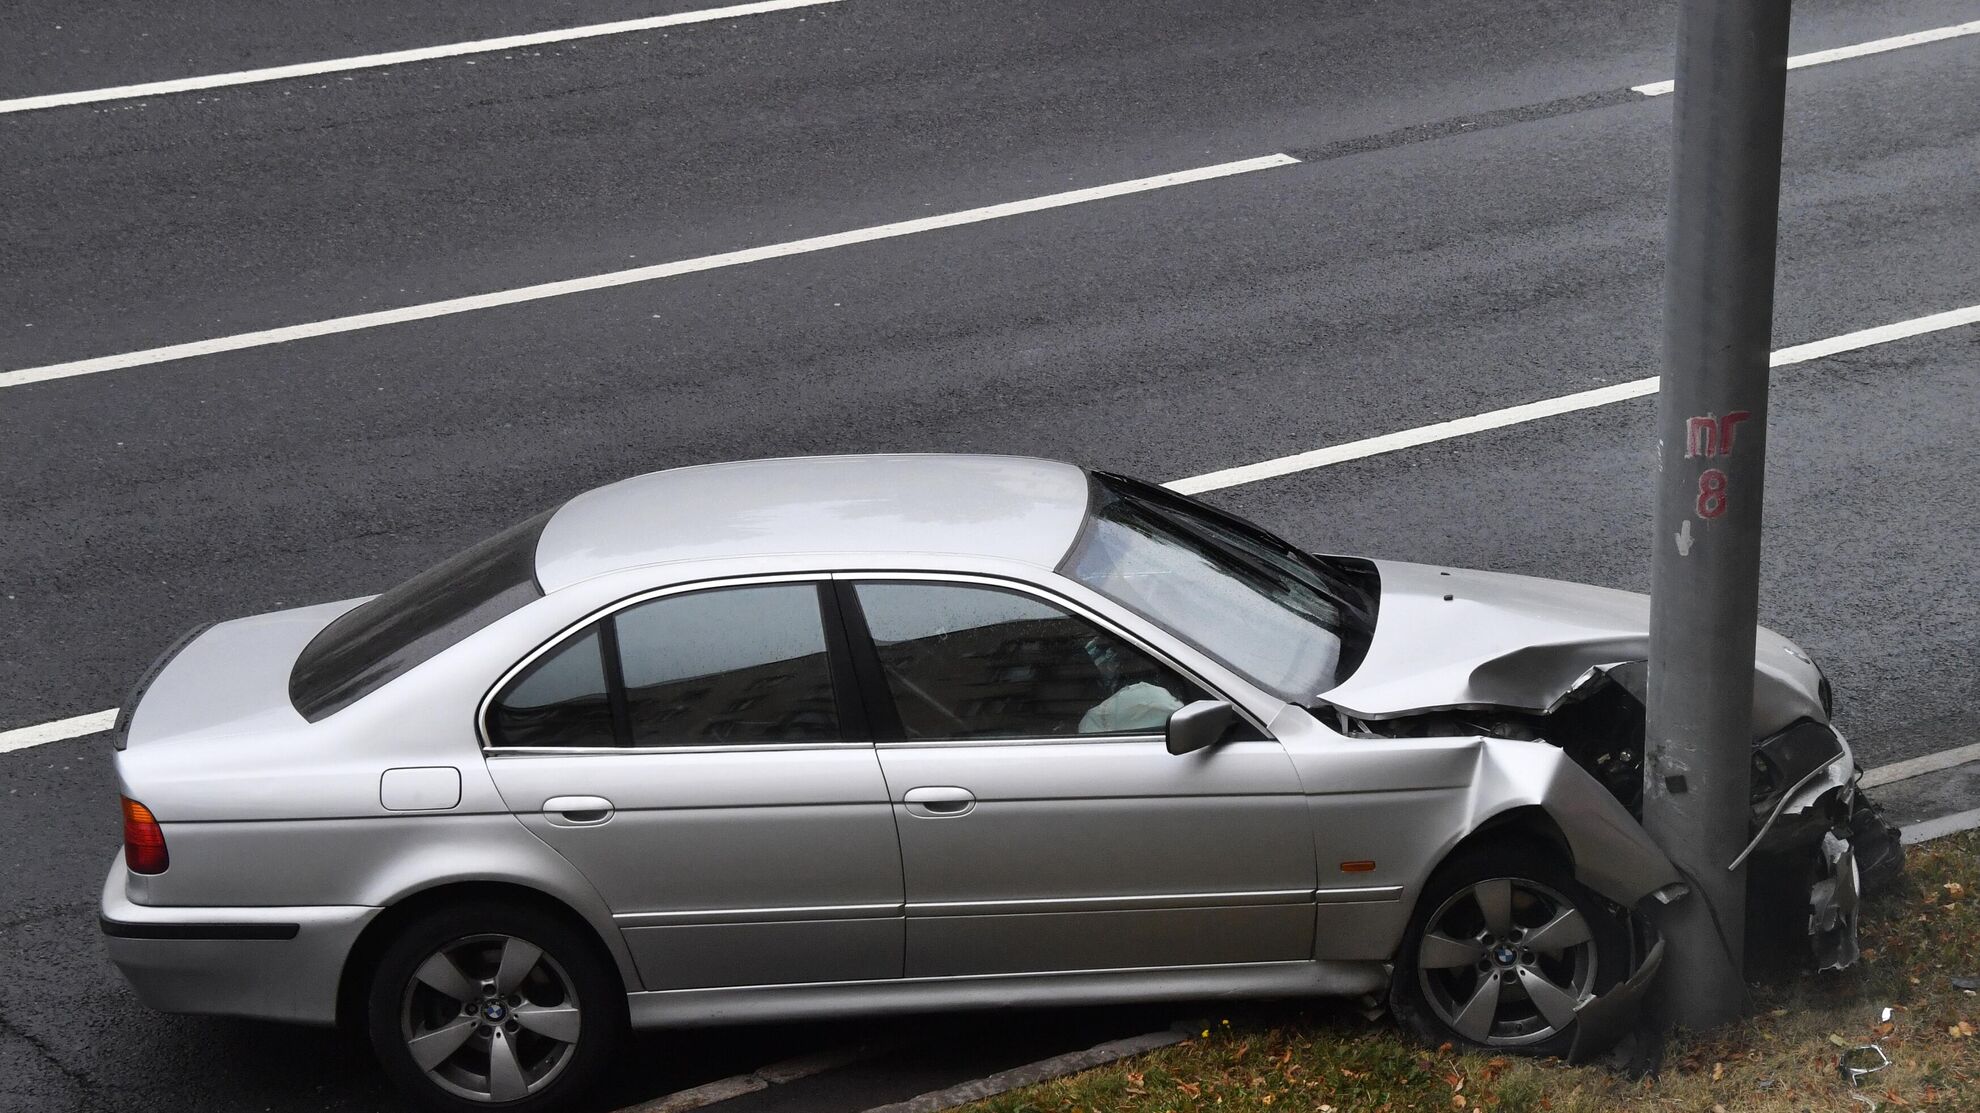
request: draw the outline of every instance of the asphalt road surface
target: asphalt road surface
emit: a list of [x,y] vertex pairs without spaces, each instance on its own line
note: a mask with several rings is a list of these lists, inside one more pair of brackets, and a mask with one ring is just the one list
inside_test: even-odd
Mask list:
[[[748,456],[876,450],[964,450],[1046,454],[1165,481],[1637,378],[1657,371],[1670,101],[1627,92],[1670,75],[1670,4],[1489,0],[1419,4],[1045,0],[849,0],[788,11],[385,68],[0,114],[0,383],[6,373],[802,240],[1284,152],[1287,165],[563,296],[0,388],[0,731],[113,707],[157,650],[194,623],[376,591],[470,541],[589,487],[642,470]],[[1980,692],[1980,326],[1964,326],[1798,365],[1776,375],[1762,619],[1811,650],[1835,680],[1841,723],[1871,766],[1976,741]],[[100,954],[93,902],[118,836],[107,742],[101,734],[0,754],[0,1110],[372,1110],[397,1107],[364,1055],[325,1032],[153,1015],[137,1007]],[[1776,347],[1980,304],[1980,37],[1964,37],[1797,70],[1790,78]],[[1233,487],[1209,496],[1314,547],[1647,588],[1653,400],[1643,399]],[[0,100],[412,48],[690,10],[683,1],[140,4],[18,0],[0,9]],[[876,1041],[884,1056],[737,1101],[734,1109],[858,1110],[1066,1049],[1166,1025],[1162,1009],[1063,1012],[646,1036],[612,1096],[628,1103],[825,1047]],[[1980,19],[1975,0],[1805,0],[1796,11],[1796,54]]]

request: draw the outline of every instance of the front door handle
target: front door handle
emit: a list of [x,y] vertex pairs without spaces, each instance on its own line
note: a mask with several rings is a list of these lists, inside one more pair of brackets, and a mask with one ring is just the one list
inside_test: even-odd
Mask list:
[[596,796],[557,796],[543,802],[542,811],[546,819],[554,825],[572,827],[593,826],[605,823],[612,817],[615,809],[609,800]]
[[906,792],[903,798],[905,807],[909,814],[926,818],[949,818],[965,815],[974,809],[976,798],[968,789],[950,786],[914,788]]

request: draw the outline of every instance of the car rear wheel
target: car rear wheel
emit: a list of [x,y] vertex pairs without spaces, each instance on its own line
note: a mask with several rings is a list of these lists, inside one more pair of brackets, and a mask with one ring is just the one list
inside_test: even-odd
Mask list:
[[1631,961],[1630,936],[1623,913],[1580,884],[1552,857],[1516,844],[1464,850],[1438,870],[1424,890],[1398,956],[1389,997],[1395,1015],[1426,1041],[1537,1054],[1564,1054],[1573,1042],[1577,1008],[1627,977]]
[[478,902],[433,911],[407,924],[381,955],[370,985],[366,1013],[371,1046],[394,1081],[433,1109],[526,1111],[564,1107],[597,1082],[626,1028],[624,994],[609,961],[579,929],[536,909]]

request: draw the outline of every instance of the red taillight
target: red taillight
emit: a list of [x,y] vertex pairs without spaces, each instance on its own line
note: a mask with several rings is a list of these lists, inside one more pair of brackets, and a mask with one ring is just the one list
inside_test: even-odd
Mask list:
[[138,874],[159,874],[167,869],[169,862],[168,854],[161,826],[149,810],[139,802],[123,797],[122,803],[125,861],[128,869]]

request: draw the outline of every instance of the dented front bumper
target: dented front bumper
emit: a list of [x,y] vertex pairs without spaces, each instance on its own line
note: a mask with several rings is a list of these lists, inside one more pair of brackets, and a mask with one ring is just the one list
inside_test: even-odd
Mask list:
[[1788,951],[1799,936],[1818,970],[1846,969],[1858,959],[1857,920],[1862,894],[1894,880],[1902,868],[1902,849],[1898,835],[1856,785],[1858,771],[1846,742],[1830,728],[1840,753],[1784,792],[1759,826],[1752,844],[1736,862],[1746,862],[1749,875],[1749,940],[1749,953],[1758,945]]

